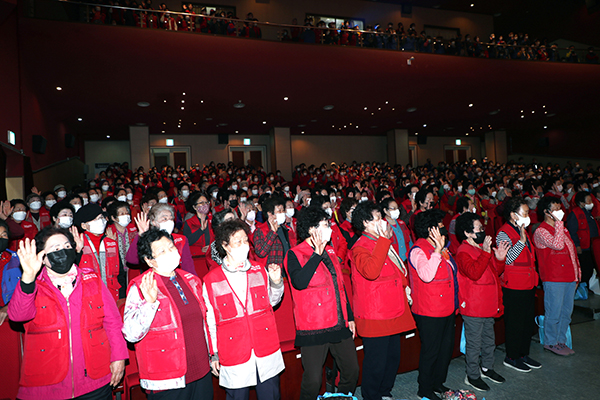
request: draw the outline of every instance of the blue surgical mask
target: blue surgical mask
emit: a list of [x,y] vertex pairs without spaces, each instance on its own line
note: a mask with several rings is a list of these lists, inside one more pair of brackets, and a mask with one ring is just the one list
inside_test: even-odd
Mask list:
[[468,194],[473,195],[474,195],[476,191],[474,190],[476,189],[471,189],[467,191]]

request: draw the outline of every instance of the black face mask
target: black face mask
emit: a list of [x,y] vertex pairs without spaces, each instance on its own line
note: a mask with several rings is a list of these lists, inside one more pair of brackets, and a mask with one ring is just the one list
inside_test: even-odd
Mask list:
[[8,238],[0,238],[0,253],[4,252],[7,249],[9,241]]
[[476,234],[475,232],[476,238],[473,239],[476,244],[481,244],[484,242],[486,235],[486,233],[484,232],[477,232]]
[[51,270],[58,274],[64,274],[68,272],[71,268],[74,262],[76,257],[76,253],[75,249],[69,248],[71,249],[63,249],[46,254],[50,265]]
[[441,227],[443,228],[439,228],[439,231],[441,235],[445,237],[445,243],[448,243],[449,241],[449,235],[448,231],[446,227]]
[[230,200],[229,203],[231,208],[234,208],[238,206],[238,200]]

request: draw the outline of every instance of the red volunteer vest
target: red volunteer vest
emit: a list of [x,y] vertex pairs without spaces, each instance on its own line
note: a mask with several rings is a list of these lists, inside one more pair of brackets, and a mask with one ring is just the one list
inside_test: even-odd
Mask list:
[[[178,309],[173,306],[173,301],[168,290],[163,284],[162,279],[156,278],[158,289],[157,299],[160,305],[148,332],[144,338],[135,344],[140,379],[161,380],[183,377],[187,371],[187,366],[185,344],[181,319]],[[202,296],[202,281],[192,274],[179,268],[175,270],[179,282],[186,284],[194,294],[200,305],[204,317],[206,312]],[[144,297],[139,289],[143,276],[151,271],[151,269],[136,277],[129,284],[128,292],[135,282],[139,295]]]
[[[132,242],[138,234],[138,232],[136,227],[134,223],[130,223],[126,228],[126,231],[129,238],[129,243],[131,244]],[[115,237],[119,238],[118,234],[117,229],[114,224],[112,224],[107,226],[106,231],[109,233],[114,233]]]
[[[296,329],[305,331],[326,329],[336,326],[338,321],[336,295],[332,276],[325,264],[321,261],[307,288],[303,290],[297,290],[290,284],[293,302],[293,306]],[[340,298],[342,312],[347,326],[348,326],[347,306],[341,266],[332,247],[327,245],[325,250],[332,261],[336,272],[336,280]],[[306,264],[314,252],[314,248],[304,241],[292,249],[302,267]],[[285,268],[289,277],[287,254],[284,261]]]
[[63,381],[66,377],[69,369],[70,359],[70,334],[81,334],[85,363],[85,371],[90,378],[99,379],[110,373],[110,366],[111,350],[107,335],[103,327],[104,311],[101,289],[102,282],[96,273],[88,269],[78,274],[78,284],[82,285],[81,332],[72,332],[66,316],[49,279],[41,276],[36,280],[37,292],[35,300],[36,312],[35,318],[25,324],[25,337],[23,358],[19,385],[27,387],[53,385]]
[[[105,236],[102,240],[105,246],[105,255],[106,285],[109,291],[115,300],[118,301],[119,297],[119,290],[121,286],[118,281],[117,278],[119,274],[120,260],[117,242]],[[83,253],[81,258],[80,265],[83,268],[89,268],[96,272],[101,278],[100,265],[98,260],[92,249],[94,245],[86,235],[84,235],[84,246],[82,250]],[[96,249],[96,253],[99,255],[99,249]]]
[[[455,301],[454,272],[451,262],[442,256],[441,261],[434,278],[431,282],[426,283],[419,277],[415,267],[411,262],[410,252],[414,251],[417,248],[421,249],[429,260],[434,251],[434,247],[425,239],[419,238],[409,252],[409,273],[412,298],[413,297],[412,312],[418,315],[433,317],[446,317],[455,312]],[[449,253],[447,257],[451,257]]]
[[577,235],[579,239],[580,243],[580,247],[584,250],[590,249],[591,238],[590,240],[590,230],[588,221],[584,212],[579,206],[573,206],[572,211],[577,218],[578,226]]
[[[197,241],[193,244],[190,243],[189,245],[192,257],[199,257],[204,256],[207,254],[201,251],[203,247],[211,244],[205,242],[205,236],[201,235]],[[196,214],[193,217],[186,220],[184,224],[188,225],[192,233],[196,232],[197,230],[201,228],[201,222]],[[210,228],[212,218],[207,217],[208,219],[208,225]],[[214,234],[211,228],[210,231],[210,237],[214,239]],[[207,251],[210,256],[210,249]]]
[[[51,218],[48,210],[43,206],[39,209],[39,218],[40,230],[47,226],[51,225]],[[25,220],[32,223],[35,226],[34,220],[31,214],[31,212],[28,212]]]
[[[579,265],[574,266],[570,255],[568,246],[566,242],[562,250],[554,250],[547,247],[543,249],[536,247],[535,250],[538,260],[539,273],[540,277],[543,282],[573,282],[577,280],[575,269],[579,270]],[[542,222],[538,228],[547,230],[553,237],[555,233],[555,227],[553,227],[546,222]],[[564,227],[566,240],[570,241],[574,251],[576,249],[568,231]]]
[[[363,277],[357,269],[355,258],[352,263],[352,274],[351,274],[353,290],[353,310],[355,317],[363,319],[376,320],[387,320],[400,317],[405,311],[404,303],[405,291],[403,286],[401,273],[397,266],[387,256],[379,276],[376,280],[371,281]],[[357,241],[353,248],[362,247],[373,253],[376,245],[376,240],[371,239],[364,234]]]
[[[539,278],[535,268],[535,253],[526,246],[514,262],[506,265],[504,273],[500,277],[502,287],[514,290],[529,290],[536,286]],[[505,223],[500,230],[508,235],[514,246],[520,239],[520,235],[510,223]],[[528,242],[532,245],[532,242],[527,233]]]
[[171,236],[173,237],[173,241],[180,255],[184,254],[183,253],[183,250],[187,242],[187,238],[183,235],[182,234],[172,233]]
[[212,269],[204,278],[207,292],[210,302],[213,307],[216,321],[218,349],[211,348],[211,355],[218,352],[221,365],[228,366],[238,365],[247,362],[250,358],[252,349],[257,357],[264,357],[274,353],[281,348],[273,310],[270,304],[267,283],[268,276],[264,268],[254,263],[247,273],[247,294],[246,299],[238,299],[221,268]]
[[[503,312],[502,294],[500,284],[495,265],[495,257],[493,253],[483,274],[476,282],[472,280],[461,273],[458,268],[459,298],[459,311],[461,315],[472,317],[487,318],[500,316]],[[476,248],[465,241],[458,247],[457,254],[465,253],[469,255],[473,260],[477,260],[484,250]]]

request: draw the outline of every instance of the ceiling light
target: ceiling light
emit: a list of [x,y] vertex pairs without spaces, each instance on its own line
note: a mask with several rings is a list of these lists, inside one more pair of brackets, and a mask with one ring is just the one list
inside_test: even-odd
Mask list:
[[392,108],[393,112],[395,109],[396,108]]
[[236,134],[240,132],[236,130],[235,132]]
[[543,108],[546,108],[545,104],[544,106],[543,104]]
[[525,112],[523,111],[525,110],[521,110],[521,113]]
[[544,125],[544,129],[547,129],[549,127],[545,126]]
[[374,113],[371,113],[371,115],[374,115]]
[[110,139],[110,135],[108,135],[105,137]]
[[302,131],[301,134],[304,134],[306,132]]
[[427,127],[427,124],[423,124],[423,127]]
[[358,124],[357,126],[354,127],[359,128]]
[[417,109],[416,107],[413,107],[409,108],[405,111],[409,112],[413,112],[417,110]]
[[472,7],[474,7],[474,4],[469,5]]
[[415,132],[415,135],[418,136],[418,132]]
[[194,125],[196,125],[196,122],[194,122]]
[[499,113],[500,111],[500,109],[492,111],[488,114],[491,115],[495,115]]
[[181,107],[181,110],[184,110],[184,107]]
[[162,133],[164,134],[165,132],[163,129]]
[[268,122],[265,121],[263,121],[263,125],[264,125]]
[[166,122],[163,122],[163,124],[166,124]]
[[388,104],[390,102],[386,101],[385,104]]
[[331,110],[335,107],[332,105],[327,105],[323,107],[323,109],[329,111],[327,110]]
[[62,91],[62,87],[58,86],[56,88],[57,91]]
[[536,112],[534,111],[530,112],[533,114]]
[[367,110],[367,107],[364,107],[364,110]]
[[288,100],[288,97],[285,97],[283,98],[285,102],[286,101]]
[[174,144],[174,139],[166,139],[166,146],[172,147]]
[[136,104],[140,107],[147,107],[151,104],[150,103],[145,101],[141,101]]
[[168,101],[165,99],[164,102],[165,103]]
[[185,103],[185,100],[182,100],[181,103]]
[[201,100],[200,103],[203,103],[203,100]]
[[226,126],[229,124],[227,123],[220,123],[219,126]]
[[185,91],[183,94],[182,92],[182,95],[186,95]]
[[310,121],[313,122],[313,123],[318,121],[315,119],[314,119]]
[[348,126],[345,125],[342,127],[346,128]]
[[462,143],[461,139],[457,138],[456,140],[455,138],[455,145],[460,146]]
[[238,103],[234,104],[233,107],[236,108],[240,109],[245,107],[245,104],[240,100],[239,99]]
[[467,131],[466,136],[469,136],[469,133]]
[[521,118],[524,118],[524,115],[521,115]]
[[349,125],[352,125],[352,123],[349,123]]
[[83,120],[80,116],[80,118],[78,118],[78,121],[81,122]]
[[473,106],[472,102],[470,105],[469,103],[469,107],[473,107]]

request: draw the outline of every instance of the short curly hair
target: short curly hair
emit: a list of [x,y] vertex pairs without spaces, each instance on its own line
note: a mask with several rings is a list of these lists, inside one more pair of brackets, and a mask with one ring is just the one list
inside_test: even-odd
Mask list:
[[347,197],[341,202],[339,211],[340,211],[341,218],[346,218],[346,215],[348,211],[349,211],[358,204],[358,201],[353,198]]
[[311,203],[311,206],[300,210],[297,217],[297,234],[298,242],[304,241],[306,239],[311,236],[309,232],[310,228],[318,228],[321,221],[329,221],[329,216],[322,208],[318,207],[313,207]]
[[545,215],[545,211],[551,212],[551,210],[552,204],[556,204],[561,205],[561,201],[558,198],[550,196],[544,196],[538,203],[537,205],[537,209],[538,215],[542,218],[539,220],[543,220]]
[[440,222],[442,222],[445,216],[444,212],[438,209],[431,209],[420,213],[415,216],[414,225],[415,223],[415,233],[418,238],[428,238],[430,233],[429,232],[430,228],[438,227]]
[[215,245],[218,252],[221,257],[225,257],[227,254],[225,250],[222,245],[224,243],[229,243],[231,236],[232,236],[239,231],[242,230],[248,235],[249,231],[248,225],[244,222],[238,219],[232,219],[234,220],[229,220],[222,223],[215,229]]
[[109,222],[113,223],[113,218],[118,221],[118,210],[122,208],[126,208],[129,214],[131,214],[131,210],[130,205],[126,202],[118,201],[116,201],[112,203],[107,207],[107,211],[106,213],[109,218]]
[[462,213],[466,211],[469,211],[469,201],[471,201],[472,200],[468,197],[464,196],[459,198],[456,202],[456,207],[455,209],[457,213]]
[[171,235],[165,231],[152,226],[149,230],[141,234],[138,239],[137,248],[139,260],[154,259],[152,251],[152,243],[153,243],[163,238],[167,238],[172,241],[174,240]]
[[518,212],[521,206],[526,204],[525,200],[521,197],[516,196],[511,198],[504,203],[504,218],[508,221],[512,221],[511,213],[515,213],[518,214]]
[[474,222],[480,219],[478,215],[474,213],[469,212],[465,212],[465,213],[461,215],[456,218],[455,232],[459,242],[463,242],[466,238],[465,232],[469,233],[473,233],[474,227]]
[[352,214],[352,224],[358,233],[361,233],[365,231],[364,223],[372,221],[374,219],[373,212],[375,211],[380,212],[379,206],[372,202],[360,202],[356,207]]

